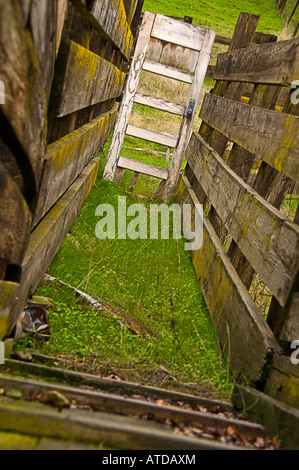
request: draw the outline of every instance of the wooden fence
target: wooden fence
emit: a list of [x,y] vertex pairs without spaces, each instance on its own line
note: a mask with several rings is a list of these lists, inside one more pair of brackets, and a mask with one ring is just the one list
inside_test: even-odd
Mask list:
[[118,110],[118,99],[122,92],[126,76],[126,67],[130,59],[143,2],[142,0],[71,0],[9,0],[0,0],[0,77],[3,94],[0,109],[0,199],[0,340],[11,331],[28,298],[32,294],[78,214],[95,182],[99,166],[98,150],[102,147],[113,128]]
[[279,12],[283,20],[286,25],[293,33],[293,37],[297,37],[299,30],[299,0],[276,0],[276,4]]
[[299,171],[299,106],[290,87],[293,81],[299,78],[299,39],[258,44],[252,44],[259,17],[241,14],[228,52],[219,55],[213,76],[216,81],[213,91],[205,96],[200,115],[202,122],[199,132],[193,132],[186,155],[187,165],[181,177],[176,197],[181,203],[204,204],[204,228],[202,249],[192,252],[193,263],[204,292],[204,296],[223,349],[238,383],[247,384],[292,407],[299,407],[299,366],[291,363],[292,342],[299,339],[299,276],[299,209],[291,215],[284,213],[286,195],[294,189],[298,193]]

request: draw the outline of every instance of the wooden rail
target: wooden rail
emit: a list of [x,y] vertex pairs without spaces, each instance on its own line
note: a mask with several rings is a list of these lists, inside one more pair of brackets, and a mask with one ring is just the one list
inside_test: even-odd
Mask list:
[[[208,308],[232,370],[241,382],[247,380],[265,390],[267,394],[292,406],[299,406],[294,396],[298,381],[298,374],[290,360],[291,342],[297,339],[298,330],[299,210],[290,217],[283,213],[281,205],[290,188],[298,184],[298,167],[299,145],[298,137],[299,109],[291,100],[291,83],[296,79],[299,68],[299,39],[268,43],[260,36],[262,44],[253,44],[259,18],[241,13],[228,53],[219,54],[213,74],[216,83],[213,91],[205,96],[200,113],[202,123],[199,132],[193,132],[186,154],[187,165],[177,191],[177,199],[183,203],[203,204],[205,209],[203,247],[192,254],[195,270],[201,282]],[[257,279],[267,290],[268,307],[263,310],[256,302],[258,292],[252,292]],[[250,95],[245,104],[243,97],[248,84],[252,84]],[[283,378],[288,375],[287,383]]]
[[134,34],[138,20],[143,0],[114,0],[109,2],[102,0],[54,0],[50,2],[24,2],[17,0],[7,2],[1,0],[0,37],[0,75],[5,91],[5,103],[0,106],[0,145],[2,158],[0,166],[1,194],[0,225],[0,340],[11,331],[28,298],[36,287],[78,214],[94,184],[99,166],[98,150],[103,146],[114,126],[119,106],[117,102],[121,96],[126,76],[124,69],[130,59],[135,37],[130,28],[134,21]]

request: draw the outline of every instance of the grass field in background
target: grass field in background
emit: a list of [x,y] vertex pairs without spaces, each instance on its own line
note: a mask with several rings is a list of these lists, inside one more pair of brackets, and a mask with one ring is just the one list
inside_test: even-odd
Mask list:
[[261,15],[260,23],[257,30],[264,33],[279,33],[282,29],[282,24],[280,16],[275,6],[275,0],[189,0],[185,1],[167,0],[145,0],[143,8],[143,11],[148,11],[176,17],[181,17],[188,16],[193,17],[193,24],[216,30],[219,35],[231,37],[233,33],[240,12],[244,12],[254,14]]

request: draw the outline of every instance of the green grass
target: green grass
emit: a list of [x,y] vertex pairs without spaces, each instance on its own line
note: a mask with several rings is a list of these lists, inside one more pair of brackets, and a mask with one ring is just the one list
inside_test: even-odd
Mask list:
[[[97,311],[84,305],[75,298],[73,292],[53,284],[41,283],[36,294],[53,298],[54,306],[49,312],[51,333],[49,341],[36,344],[31,337],[18,346],[38,347],[41,352],[48,354],[65,354],[104,374],[115,373],[124,378],[151,383],[154,371],[162,365],[176,375],[179,383],[193,383],[200,384],[225,397],[230,395],[232,384],[225,361],[219,355],[217,337],[204,301],[191,261],[190,253],[184,249],[184,240],[98,240],[95,235],[95,227],[99,219],[95,214],[95,209],[99,203],[110,203],[117,209],[118,195],[127,195],[127,205],[136,202],[113,182],[102,181],[100,174],[97,182],[71,231],[67,236],[48,271],[52,275],[102,301],[111,306],[120,314],[115,318],[108,312]],[[134,335],[129,328],[119,326],[128,322],[139,326],[145,334]],[[150,202],[145,200],[148,208]]]
[[180,17],[189,16],[193,17],[193,23],[200,26],[210,28],[216,30],[219,35],[230,37],[232,36],[240,11],[261,15],[258,31],[265,33],[276,33],[282,31],[282,24],[281,19],[275,5],[275,0],[199,0],[190,0],[186,2],[171,0],[145,0],[143,10],[170,16]]

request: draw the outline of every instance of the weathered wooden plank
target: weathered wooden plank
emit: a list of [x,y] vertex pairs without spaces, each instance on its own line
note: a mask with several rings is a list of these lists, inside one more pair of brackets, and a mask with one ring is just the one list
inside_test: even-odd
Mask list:
[[264,392],[271,397],[291,407],[299,409],[299,396],[298,392],[299,386],[299,366],[291,363],[291,354],[295,351],[290,349],[290,356],[275,356],[274,358],[269,376],[267,380]]
[[27,245],[31,228],[32,216],[26,202],[17,185],[8,174],[0,161],[0,197],[1,201],[0,210],[0,259],[10,264],[21,265]]
[[118,167],[121,168],[134,171],[140,173],[157,178],[164,180],[166,180],[168,176],[168,171],[162,168],[152,165],[144,163],[139,161],[128,159],[124,157],[119,157]]
[[[160,399],[167,400],[174,403],[179,401],[194,406],[204,406],[208,409],[217,406],[222,411],[232,411],[232,405],[228,402],[226,402],[201,396],[194,395],[173,390],[169,390],[151,386],[121,380],[121,381],[115,379],[64,369],[59,367],[55,367],[38,364],[31,362],[25,362],[12,359],[7,359],[6,364],[13,372],[25,372],[33,376],[42,377],[48,380],[58,379],[62,383],[65,379],[68,384],[79,386],[87,385],[98,391],[130,397],[137,395],[141,395],[156,400]],[[31,353],[37,359],[36,355]]]
[[133,192],[134,189],[136,185],[139,175],[139,173],[135,171],[132,177],[129,188],[129,191]]
[[216,67],[214,71],[213,78],[217,80],[223,80],[271,84],[290,86],[293,81],[298,79],[299,59],[299,38],[267,44],[254,45],[249,48],[233,51],[218,55]]
[[279,336],[280,340],[285,341],[291,343],[295,340],[299,340],[299,324],[298,320],[299,304],[299,292],[294,292],[291,299],[289,309],[287,314]]
[[228,231],[254,269],[261,277],[282,305],[285,305],[299,268],[299,227],[291,222],[280,212],[272,207],[225,164],[222,158],[213,151],[198,134],[193,132],[186,154],[187,161],[212,205]]
[[57,46],[56,45],[57,33],[60,34],[57,30],[57,17],[58,1],[36,0],[31,0],[30,19],[30,27],[37,55],[39,65],[47,98],[49,97],[51,87],[54,74],[55,63]]
[[232,141],[238,144],[264,161],[277,170],[283,173],[293,180],[299,181],[299,168],[298,163],[299,141],[299,117],[260,108],[237,102],[208,94],[206,94],[204,100],[200,113],[200,117],[211,126],[215,128],[226,136]]
[[174,19],[157,14],[156,17],[152,32],[152,37],[197,51],[201,51],[205,37],[206,31],[204,28],[200,28],[194,25],[185,23]]
[[46,270],[59,248],[67,233],[77,217],[93,186],[98,172],[100,158],[98,155],[89,163],[77,179],[49,212],[39,225],[35,228],[30,237],[28,245],[22,265],[22,274],[18,294],[18,298],[15,304],[11,304],[11,309],[9,329],[13,328],[29,296],[33,293]]
[[185,106],[176,103],[161,99],[152,96],[137,92],[135,96],[134,102],[138,104],[144,105],[163,111],[177,115],[183,116],[185,112]]
[[145,427],[143,420],[136,420],[123,416],[116,416],[112,419],[108,413],[94,412],[90,411],[87,415],[84,411],[63,409],[59,414],[55,408],[37,403],[0,397],[0,427],[8,431],[15,431],[27,434],[29,429],[31,436],[44,436],[52,438],[61,438],[67,440],[92,443],[99,445],[100,442],[105,448],[123,450],[129,449],[138,450],[152,449],[163,450],[175,450],[179,449],[190,450],[228,450],[237,448],[231,444],[226,444],[206,439],[194,438],[177,435],[163,426],[156,423],[147,422]]
[[236,384],[232,396],[235,408],[245,413],[249,420],[263,424],[267,432],[278,437],[281,442],[285,450],[297,450],[299,447],[299,411],[282,403],[255,389]]
[[172,148],[176,147],[177,141],[177,137],[145,129],[129,124],[127,127],[126,134],[127,135],[145,140]]
[[40,188],[37,206],[35,212],[33,225],[35,226],[73,182],[93,157],[100,147],[104,144],[113,128],[117,115],[119,105],[117,103],[110,112],[103,114],[77,130],[48,146],[47,153],[44,162],[43,175]]
[[22,173],[26,178],[26,191],[28,199],[34,197],[39,184],[42,160],[45,150],[46,99],[43,88],[42,78],[33,42],[30,34],[24,27],[20,7],[17,0],[7,1],[1,0],[0,5],[0,75],[5,87],[5,103],[1,105],[0,116],[0,132],[3,139],[14,154],[18,156],[18,162],[22,169]]
[[[241,434],[249,436],[261,436],[265,434],[262,426],[252,423],[207,412],[203,412],[190,410],[186,410],[177,406],[168,406],[146,401],[145,399],[140,399],[124,397],[118,395],[105,393],[98,391],[94,391],[81,389],[59,384],[55,384],[55,390],[61,393],[70,401],[74,400],[79,405],[89,406],[95,411],[102,411],[119,415],[147,416],[150,413],[157,420],[168,419],[175,423],[191,424],[207,426],[214,426],[218,428],[226,428],[233,425]],[[49,382],[45,382],[8,377],[0,374],[0,386],[6,390],[12,389],[17,389],[21,391],[24,399],[30,399],[37,394],[46,394],[53,390],[53,384]]]
[[[214,230],[206,216],[203,216],[203,245],[201,249],[191,253],[196,273],[200,280],[206,302],[221,344],[225,351],[231,370],[240,377],[255,381],[261,379],[265,365],[275,352],[280,350],[270,329],[264,320],[261,313],[241,282],[231,264]],[[193,204],[199,203],[186,177],[183,175],[178,189],[178,193],[186,190]]]
[[192,84],[193,80],[193,74],[180,70],[174,67],[168,66],[148,60],[145,60],[143,68],[143,70],[173,79],[180,81],[185,83]]
[[128,122],[130,117],[134,102],[134,99],[142,70],[153,24],[155,16],[154,14],[146,12],[140,29],[139,36],[135,49],[131,65],[131,71],[128,76],[115,128],[105,167],[103,177],[110,180],[114,180],[118,160],[123,143]]
[[72,41],[65,41],[61,46],[59,55],[57,61],[61,68],[61,72],[55,76],[53,93],[56,98],[51,107],[51,116],[61,117],[95,104],[117,97],[121,94],[125,81],[126,75],[117,68],[114,65]]
[[72,0],[72,3],[76,6],[95,29],[107,40],[111,43],[113,47],[118,49],[126,60],[129,60],[133,44],[133,36],[127,21],[125,9],[122,1],[114,0],[93,0],[90,2],[79,0]]
[[151,38],[148,49],[146,55],[146,59],[153,62],[157,62],[167,66],[169,66],[180,69],[186,72],[193,74],[195,71],[196,66],[199,52],[180,46],[175,45],[169,42],[166,43],[155,38]]
[[0,280],[0,341],[7,336],[9,332],[11,307],[16,301],[18,294],[19,288],[19,284],[11,282]]

